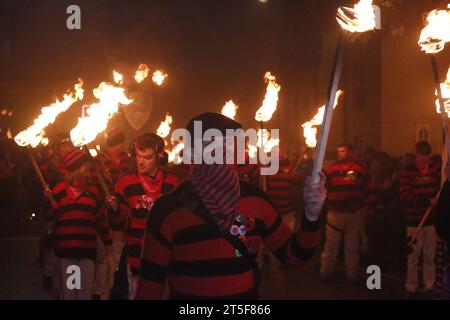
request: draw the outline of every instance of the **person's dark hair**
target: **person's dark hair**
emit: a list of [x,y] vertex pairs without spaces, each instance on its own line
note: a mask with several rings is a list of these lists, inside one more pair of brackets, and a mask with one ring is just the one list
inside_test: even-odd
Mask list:
[[416,153],[424,156],[430,156],[432,151],[432,150],[431,146],[429,142],[422,140],[424,141],[420,141],[415,145]]
[[151,133],[147,133],[149,134],[144,134],[140,136],[135,140],[134,144],[135,148],[140,149],[142,150],[151,148],[152,149],[158,154],[162,152],[164,147],[164,140],[160,137],[158,135]]
[[338,148],[345,148],[349,151],[354,151],[354,148],[352,144],[347,142],[345,142],[340,144],[339,143]]

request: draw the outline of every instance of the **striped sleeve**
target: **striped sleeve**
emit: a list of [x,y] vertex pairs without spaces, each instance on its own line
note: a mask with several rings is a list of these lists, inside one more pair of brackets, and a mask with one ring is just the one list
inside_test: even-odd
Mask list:
[[111,229],[115,231],[123,231],[126,227],[128,225],[128,221],[130,216],[130,209],[125,195],[122,187],[122,183],[121,178],[116,185],[114,195],[117,200],[117,209],[107,208],[108,219]]
[[112,244],[112,238],[111,233],[109,228],[104,210],[100,210],[96,217],[96,222],[97,230],[105,246],[111,246]]
[[148,226],[143,251],[140,274],[136,299],[143,300],[154,300],[163,298],[166,278],[172,250],[172,237],[168,229],[164,224],[159,217],[161,216],[157,201],[148,220]]
[[59,214],[61,207],[61,201],[64,197],[66,195],[65,184],[61,182],[62,183],[59,183],[54,187],[52,191],[53,195],[53,199],[55,200],[55,204],[51,203],[50,201],[46,201],[46,202],[43,208],[42,213],[43,217],[47,220],[55,220],[56,218]]
[[267,201],[265,204],[261,204],[261,208],[264,212],[264,222],[266,229],[263,236],[263,240],[265,244],[274,255],[281,261],[292,267],[303,268],[312,257],[318,244],[320,224],[319,222],[312,222],[303,217],[300,229],[293,233],[287,225],[283,221],[281,217]]
[[401,171],[400,182],[400,198],[403,204],[407,206],[428,206],[430,202],[427,198],[416,195],[413,191],[413,186],[416,175],[415,171],[407,168],[406,168]]

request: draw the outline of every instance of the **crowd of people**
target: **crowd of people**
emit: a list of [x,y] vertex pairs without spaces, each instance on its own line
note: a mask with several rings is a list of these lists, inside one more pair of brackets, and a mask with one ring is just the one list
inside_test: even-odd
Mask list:
[[[41,238],[39,259],[43,274],[43,286],[53,299],[200,299],[204,298],[257,299],[260,279],[258,254],[275,257],[283,263],[296,268],[303,268],[316,253],[320,253],[320,281],[327,284],[334,281],[342,246],[345,271],[349,284],[362,284],[361,271],[364,265],[378,265],[383,272],[395,273],[404,277],[406,298],[442,298],[444,289],[442,285],[446,269],[446,250],[450,227],[445,212],[450,213],[448,182],[441,188],[441,156],[433,155],[429,142],[421,141],[415,145],[416,152],[397,159],[368,147],[361,155],[347,142],[337,148],[337,161],[327,164],[319,182],[311,185],[309,178],[313,160],[301,156],[295,164],[290,160],[282,145],[280,149],[280,165],[277,175],[261,176],[259,164],[213,164],[175,165],[168,163],[164,140],[152,132],[138,136],[127,149],[125,133],[115,129],[108,132],[105,144],[95,158],[73,146],[68,134],[60,134],[51,145],[40,150],[39,166],[48,184],[43,192],[31,168],[23,155],[17,160],[11,159],[13,153],[4,152],[0,164],[0,182],[6,186],[2,190],[13,192],[22,184],[27,192],[28,205],[42,217],[48,220],[48,231]],[[225,134],[226,130],[242,128],[239,123],[219,114],[208,113],[197,116],[188,123],[187,130],[193,130],[193,121],[202,121],[204,130],[215,128]],[[70,276],[66,268],[75,264],[81,269],[81,287],[75,290],[66,284]],[[11,205],[1,211],[12,211],[13,201],[2,202]],[[99,176],[106,180],[103,189]],[[2,197],[14,198],[2,191]],[[325,237],[321,246],[321,228]]]

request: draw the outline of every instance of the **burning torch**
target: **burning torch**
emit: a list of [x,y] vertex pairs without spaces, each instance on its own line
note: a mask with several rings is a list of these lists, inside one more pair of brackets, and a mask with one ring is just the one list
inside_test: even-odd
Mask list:
[[[279,91],[281,90],[281,86],[276,82],[276,78],[270,72],[266,72],[264,79],[267,84],[266,93],[263,102],[262,106],[258,109],[255,115],[255,120],[259,122],[260,126],[258,133],[258,147],[264,152],[269,149],[265,146],[265,142],[268,142],[267,130],[264,129],[264,123],[270,120],[277,107]],[[261,186],[263,190],[266,190],[266,180],[264,176],[261,176]]]
[[99,101],[90,105],[87,109],[85,117],[80,117],[76,126],[70,131],[70,135],[72,142],[75,147],[82,147],[93,163],[93,167],[98,178],[101,186],[105,194],[109,196],[110,192],[103,176],[98,169],[94,162],[94,160],[86,145],[94,141],[98,134],[106,130],[109,120],[119,111],[119,105],[127,105],[133,102],[133,100],[128,99],[125,94],[125,89],[105,82],[102,82],[97,88],[93,90],[93,94]]
[[32,153],[31,149],[36,147],[40,144],[44,145],[49,142],[45,136],[44,129],[49,125],[54,123],[58,115],[69,109],[74,103],[83,99],[84,95],[84,91],[82,88],[83,83],[81,79],[74,87],[75,91],[64,95],[62,101],[57,100],[49,106],[46,106],[41,109],[41,114],[34,121],[33,125],[18,134],[14,137],[15,142],[20,146],[27,147],[28,149],[30,160],[38,178],[44,190],[48,188],[48,185]]
[[336,100],[339,83],[343,65],[343,60],[346,32],[356,32],[361,33],[372,30],[376,28],[376,17],[374,9],[372,5],[372,0],[362,0],[352,8],[342,7],[337,10],[337,20],[342,29],[340,34],[338,43],[334,58],[332,73],[327,96],[327,101],[324,112],[315,159],[314,159],[311,183],[318,183],[320,180],[320,173],[322,169],[333,113],[333,106]]
[[[431,66],[434,80],[437,99],[436,101],[437,111],[440,115],[442,123],[444,137],[444,141],[447,152],[447,159],[450,155],[450,142],[448,130],[447,116],[445,115],[449,112],[450,86],[450,69],[445,83],[441,84],[435,55],[444,50],[446,42],[450,42],[450,3],[445,10],[432,10],[426,17],[427,24],[422,31],[418,43],[422,51],[430,55]],[[418,235],[433,208],[430,206],[425,213],[419,224],[415,229],[410,238],[408,238],[407,250],[408,254],[413,252],[412,246],[416,241]],[[439,199],[440,191],[436,197]]]
[[[430,60],[434,79],[437,98],[437,104],[439,107],[438,112],[441,118],[443,128],[445,143],[448,155],[450,155],[450,141],[448,133],[448,128],[445,104],[442,90],[444,89],[448,93],[446,84],[445,83],[441,85],[439,73],[435,55],[444,50],[446,43],[450,41],[450,3],[447,10],[434,10],[429,13],[426,19],[427,24],[421,33],[420,38],[418,43],[422,51],[430,55]],[[447,101],[450,96],[446,96]]]
[[230,100],[226,102],[221,111],[221,114],[225,116],[234,120],[235,120],[236,115],[238,107],[232,100]]

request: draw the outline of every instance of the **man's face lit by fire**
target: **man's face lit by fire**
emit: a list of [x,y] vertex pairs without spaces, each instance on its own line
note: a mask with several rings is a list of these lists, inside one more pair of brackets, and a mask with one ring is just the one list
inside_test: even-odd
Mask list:
[[340,161],[349,161],[351,156],[351,151],[349,150],[345,147],[338,147],[337,152],[337,156]]
[[136,151],[136,160],[138,172],[141,174],[144,174],[152,176],[156,174],[158,167],[158,157],[156,153],[152,148],[142,149],[137,148]]

